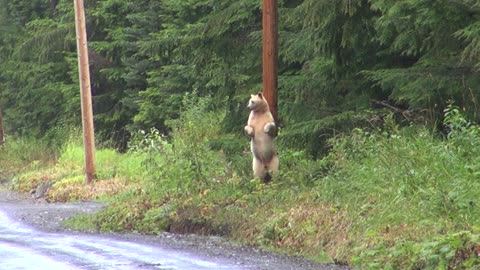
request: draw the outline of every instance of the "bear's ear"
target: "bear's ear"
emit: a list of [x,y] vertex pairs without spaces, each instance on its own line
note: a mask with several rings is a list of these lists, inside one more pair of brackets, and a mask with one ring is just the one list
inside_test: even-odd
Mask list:
[[259,92],[257,95],[261,98],[263,98],[263,96],[262,92]]

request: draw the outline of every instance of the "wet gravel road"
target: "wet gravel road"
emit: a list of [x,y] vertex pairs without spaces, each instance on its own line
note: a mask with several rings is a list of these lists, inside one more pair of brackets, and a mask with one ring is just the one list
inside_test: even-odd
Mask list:
[[4,188],[0,188],[0,270],[27,269],[46,269],[51,270],[62,269],[84,269],[88,270],[113,269],[254,269],[296,270],[317,269],[347,269],[342,266],[317,264],[301,258],[277,255],[254,248],[235,244],[218,237],[204,237],[192,235],[175,235],[166,233],[158,235],[81,233],[72,231],[61,226],[61,222],[74,214],[83,213],[90,213],[99,210],[103,205],[98,203],[50,204],[37,202],[27,197],[10,192]]
[[191,254],[151,246],[113,239],[88,235],[68,235],[64,233],[48,233],[29,228],[8,218],[4,213],[0,212],[0,269],[89,269],[122,269],[126,270],[143,269],[244,269],[228,261],[209,261]]

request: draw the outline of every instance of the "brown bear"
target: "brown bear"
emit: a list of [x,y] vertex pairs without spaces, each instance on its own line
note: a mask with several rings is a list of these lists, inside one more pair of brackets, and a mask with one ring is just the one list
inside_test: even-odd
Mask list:
[[272,178],[272,174],[278,172],[279,163],[279,159],[273,144],[273,140],[277,133],[277,128],[267,102],[262,93],[259,93],[253,96],[252,94],[247,107],[251,110],[247,124],[244,129],[246,134],[251,138],[251,150],[253,157],[253,173],[255,177],[260,177],[264,183],[270,182]]

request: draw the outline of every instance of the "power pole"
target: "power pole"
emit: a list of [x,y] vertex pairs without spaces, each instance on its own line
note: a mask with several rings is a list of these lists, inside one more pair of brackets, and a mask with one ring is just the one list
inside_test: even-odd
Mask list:
[[262,54],[263,70],[263,92],[266,99],[269,104],[270,109],[276,123],[278,124],[278,97],[277,93],[278,83],[278,7],[277,0],[263,0],[263,15],[262,19],[263,31],[263,50]]
[[2,108],[0,104],[0,146],[4,144],[4,136],[3,125]]
[[95,178],[95,141],[94,134],[93,115],[90,76],[87,41],[84,2],[83,0],[74,0],[75,12],[75,20],[77,40],[78,61],[81,96],[82,125],[83,127],[83,139],[85,151],[85,172],[87,184],[90,184]]
[[[3,121],[2,109],[1,102],[0,103],[0,146],[4,144],[4,138],[5,138],[4,136]],[[0,83],[0,94],[1,92],[1,85]],[[1,98],[1,94],[0,96]]]

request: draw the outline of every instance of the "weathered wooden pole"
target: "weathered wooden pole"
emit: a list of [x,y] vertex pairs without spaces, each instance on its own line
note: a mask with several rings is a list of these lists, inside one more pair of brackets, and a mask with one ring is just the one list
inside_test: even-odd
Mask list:
[[4,134],[3,125],[2,108],[0,104],[0,146],[3,145],[4,141]]
[[277,0],[263,0],[263,15],[262,19],[263,31],[263,51],[262,55],[263,65],[263,92],[266,99],[269,104],[270,109],[276,123],[278,124],[278,97],[277,93],[278,83],[278,7]]
[[95,141],[94,134],[93,115],[89,64],[87,43],[86,26],[84,6],[84,0],[74,0],[75,12],[75,20],[77,40],[78,61],[81,97],[82,127],[83,125],[83,137],[85,152],[85,169],[86,181],[89,185],[95,178]]
[[[3,123],[2,106],[0,101],[0,146],[4,144],[5,141]],[[0,83],[0,94],[2,89],[1,90],[2,85]],[[1,94],[0,96],[1,98]]]

